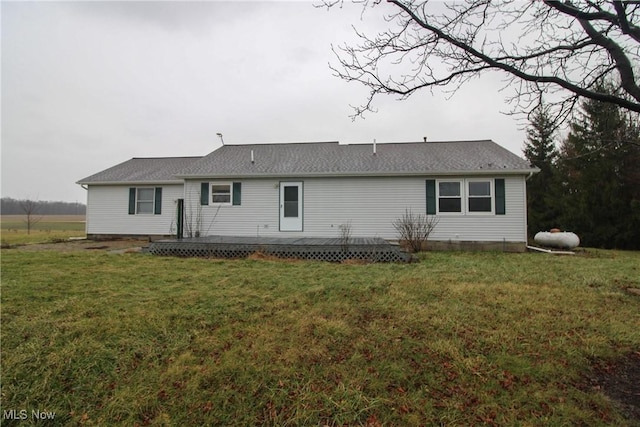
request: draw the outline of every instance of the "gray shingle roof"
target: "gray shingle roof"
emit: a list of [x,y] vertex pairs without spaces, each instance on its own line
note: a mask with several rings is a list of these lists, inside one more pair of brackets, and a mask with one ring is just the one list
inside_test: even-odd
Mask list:
[[[442,174],[527,173],[538,171],[526,161],[490,140],[474,141],[401,143],[382,143],[376,145],[376,155],[373,155],[372,144],[341,145],[337,142],[235,145],[224,146],[203,157],[139,158],[134,158],[78,181],[78,184],[124,184],[181,183],[183,178],[206,178],[281,176],[317,176]],[[254,163],[250,156],[253,151]]]
[[[232,177],[338,175],[379,175],[477,173],[527,173],[537,170],[530,166],[528,162],[490,140],[478,141],[397,143],[377,144],[374,156],[372,144],[341,145],[336,142],[314,143],[227,145],[194,162],[179,173],[179,177]],[[251,162],[252,150],[255,162]]]
[[133,158],[117,165],[83,179],[77,182],[79,184],[118,184],[133,183],[137,184],[152,183],[172,183],[170,182],[182,183],[182,179],[176,178],[176,174],[203,157],[170,157],[168,158]]

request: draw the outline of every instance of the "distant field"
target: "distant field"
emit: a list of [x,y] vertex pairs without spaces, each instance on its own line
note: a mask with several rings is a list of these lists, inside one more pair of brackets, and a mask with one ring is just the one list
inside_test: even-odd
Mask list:
[[3,245],[11,245],[52,241],[74,237],[81,237],[85,235],[85,215],[48,215],[40,216],[38,222],[32,225],[31,233],[27,234],[26,215],[2,215],[0,218],[0,226],[2,242]]
[[[68,229],[72,228],[84,230],[85,219],[85,215],[45,215],[40,217],[40,221],[34,226],[34,229],[44,230],[49,229]],[[0,215],[1,229],[26,229],[26,215]]]

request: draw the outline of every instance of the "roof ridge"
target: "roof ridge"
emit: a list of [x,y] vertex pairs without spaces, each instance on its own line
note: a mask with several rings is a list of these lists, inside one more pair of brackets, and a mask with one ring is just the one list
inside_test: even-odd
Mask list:
[[[376,145],[404,145],[415,144],[420,145],[424,144],[449,143],[464,143],[487,142],[495,142],[491,139],[479,139],[475,140],[461,140],[433,141],[404,141],[382,142],[376,141]],[[339,144],[342,145],[370,145],[374,143],[369,141],[367,142],[358,142]]]
[[129,160],[138,159],[150,160],[171,159],[192,159],[201,158],[204,156],[162,156],[160,157],[133,157]]
[[[226,144],[218,148],[229,147],[240,147],[257,146],[261,147],[270,146],[311,145],[332,144],[343,146],[372,145],[372,141],[353,142],[327,141],[315,141],[299,142],[276,142],[252,143]],[[495,142],[491,139],[471,139],[467,140],[445,140],[421,141],[396,141],[384,142],[376,141],[376,144],[383,145],[401,145],[418,144],[443,144],[466,143]]]
[[234,147],[255,146],[271,146],[276,145],[280,146],[287,145],[298,145],[331,144],[339,144],[339,141],[316,141],[312,142],[272,142],[258,143],[236,144],[226,144],[222,147]]

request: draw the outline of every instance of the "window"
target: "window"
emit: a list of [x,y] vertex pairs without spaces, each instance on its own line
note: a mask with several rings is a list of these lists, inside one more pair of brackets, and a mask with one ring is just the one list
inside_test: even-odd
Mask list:
[[468,212],[492,212],[492,186],[490,180],[479,181],[473,180],[468,182]]
[[284,217],[291,217],[298,218],[298,186],[284,186]]
[[439,214],[485,214],[506,215],[505,178],[466,178],[464,179],[445,179],[441,180],[431,179],[426,180],[426,213],[432,215]]
[[154,208],[154,188],[137,188],[136,207],[136,214],[153,214]]
[[129,204],[128,213],[132,215],[135,214],[151,214],[149,215],[157,214],[157,215],[161,214],[162,200],[162,187],[133,187],[129,189]]
[[231,184],[211,184],[211,196],[212,204],[231,204]]
[[438,181],[438,209],[439,213],[461,213],[462,211],[461,181]]
[[241,194],[242,186],[240,182],[215,182],[211,183],[207,182],[201,182],[200,199],[200,205],[232,205],[237,206],[241,205]]

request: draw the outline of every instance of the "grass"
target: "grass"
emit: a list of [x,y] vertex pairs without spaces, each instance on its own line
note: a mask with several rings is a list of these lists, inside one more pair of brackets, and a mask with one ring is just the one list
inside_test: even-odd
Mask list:
[[27,233],[27,227],[24,215],[2,215],[0,223],[1,241],[3,247],[10,246],[37,243],[53,242],[63,240],[67,240],[71,237],[81,237],[85,236],[85,219],[84,215],[67,215],[63,216],[57,215],[44,216],[40,217],[38,222],[32,226],[30,233]]
[[640,349],[640,297],[626,292],[627,287],[640,287],[640,253],[593,251],[574,257],[553,257],[540,254],[428,253],[416,264],[353,265],[290,261],[175,259],[136,254],[29,252],[2,250],[2,409],[37,409],[56,412],[55,425],[550,425],[629,425],[617,406],[587,380],[598,361],[611,361]]

